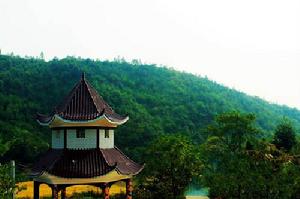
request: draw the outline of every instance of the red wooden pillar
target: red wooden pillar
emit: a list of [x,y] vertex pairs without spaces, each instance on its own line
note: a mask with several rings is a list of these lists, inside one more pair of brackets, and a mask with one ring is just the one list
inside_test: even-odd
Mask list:
[[51,186],[52,192],[52,199],[58,199],[58,189],[57,185],[53,185]]
[[132,192],[133,190],[132,179],[127,179],[126,182],[126,199],[132,199]]
[[39,190],[40,182],[34,181],[34,186],[33,184],[34,188],[34,194],[33,198],[35,199],[39,199]]
[[104,199],[109,199],[110,197],[109,191],[110,187],[108,183],[106,184],[104,184],[103,189],[104,187],[103,191],[104,195]]

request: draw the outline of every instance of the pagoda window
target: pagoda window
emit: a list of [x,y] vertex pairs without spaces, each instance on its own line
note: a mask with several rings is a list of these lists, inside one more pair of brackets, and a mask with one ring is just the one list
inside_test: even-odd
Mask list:
[[76,137],[79,138],[85,138],[85,130],[83,129],[77,129],[76,132]]
[[109,138],[109,129],[105,129],[105,138]]

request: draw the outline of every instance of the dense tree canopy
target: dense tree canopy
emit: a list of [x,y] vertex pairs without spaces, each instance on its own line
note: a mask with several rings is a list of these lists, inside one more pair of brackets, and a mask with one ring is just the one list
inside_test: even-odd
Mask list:
[[[261,139],[256,136],[259,131],[254,123],[255,116],[251,114],[244,115],[236,112],[219,115],[216,119],[216,123],[208,129],[213,131],[205,143],[201,145],[201,157],[204,167],[202,175],[202,181],[204,185],[210,188],[210,196],[213,198],[262,198],[297,198],[299,195],[299,180],[298,176],[300,169],[298,156],[293,156],[277,149],[275,146]],[[282,126],[281,130],[285,131],[290,129],[291,126]]]
[[205,131],[207,125],[211,123],[216,114],[234,110],[255,113],[257,118],[256,123],[260,129],[264,130],[263,137],[268,137],[284,115],[295,124],[297,130],[299,126],[300,114],[298,110],[272,104],[258,98],[249,96],[245,94],[218,84],[205,78],[163,67],[142,64],[136,61],[129,63],[121,59],[113,61],[103,61],[70,57],[62,59],[54,59],[46,62],[42,59],[37,58],[0,55],[0,161],[7,161],[13,159],[20,163],[31,164],[38,154],[44,151],[49,147],[50,137],[49,129],[39,126],[35,120],[35,116],[37,112],[46,114],[51,112],[55,106],[59,104],[78,80],[82,71],[84,71],[88,80],[110,105],[119,113],[124,115],[128,114],[131,120],[116,130],[116,145],[138,162],[144,161],[141,155],[147,145],[160,135],[178,132],[192,139],[193,143],[201,143],[205,141],[207,135]]

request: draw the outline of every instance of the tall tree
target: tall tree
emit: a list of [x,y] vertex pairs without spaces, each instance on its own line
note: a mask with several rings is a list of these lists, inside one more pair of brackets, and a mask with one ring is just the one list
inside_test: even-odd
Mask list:
[[296,137],[295,130],[290,121],[285,119],[278,125],[275,131],[273,142],[276,146],[276,147],[280,149],[281,148],[287,151],[290,151],[296,143]]
[[201,165],[198,153],[195,147],[187,137],[178,134],[176,135],[166,135],[162,136],[154,141],[149,147],[146,152],[147,156],[146,169],[144,172],[143,180],[143,184],[146,192],[142,193],[150,198],[157,198],[171,199],[184,198],[184,192],[187,187],[192,181],[193,177],[199,176]]
[[214,124],[208,127],[208,131],[211,135],[201,147],[201,157],[205,165],[205,166],[202,178],[204,185],[210,187],[210,197],[239,198],[244,195],[246,189],[249,190],[249,187],[252,178],[245,178],[249,171],[252,165],[246,152],[246,149],[250,142],[252,145],[259,130],[254,126],[255,116],[252,114],[241,114],[238,112],[229,112],[217,116]]
[[255,114],[242,114],[238,112],[234,111],[235,112],[230,112],[222,114],[216,116],[214,125],[209,125],[208,130],[212,135],[217,136],[222,139],[225,145],[229,147],[229,150],[235,151],[239,151],[247,146],[245,145],[252,141],[258,133],[259,131],[255,126],[254,122],[255,120]]

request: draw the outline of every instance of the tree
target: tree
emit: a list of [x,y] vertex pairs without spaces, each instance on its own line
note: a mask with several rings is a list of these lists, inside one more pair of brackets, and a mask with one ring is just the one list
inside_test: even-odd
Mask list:
[[259,131],[254,125],[255,117],[253,114],[241,114],[238,112],[229,112],[217,116],[214,124],[208,127],[208,131],[210,135],[205,143],[201,145],[201,157],[204,164],[203,175],[201,179],[204,185],[210,188],[210,197],[233,198],[240,198],[246,195],[250,195],[253,193],[245,193],[254,186],[253,180],[257,173],[255,174],[249,175],[249,169],[255,165],[250,161],[250,157],[247,155],[246,150],[249,145],[254,145],[255,138]]
[[[201,165],[198,153],[195,147],[188,138],[178,134],[176,135],[166,135],[162,136],[154,141],[149,147],[146,152],[147,156],[146,168],[145,169],[142,181],[142,186],[145,190],[143,194],[150,198],[157,198],[172,199],[183,198],[184,192],[187,187],[192,181],[193,178],[199,175],[201,167]],[[145,198],[144,196],[141,197]]]
[[214,124],[207,129],[212,134],[202,146],[201,144],[201,156],[204,166],[201,179],[203,185],[210,188],[210,198],[243,198],[247,199],[258,198],[298,198],[300,190],[299,174],[300,170],[298,156],[293,156],[277,148],[272,144],[264,140],[258,139],[257,135],[259,131],[254,124],[256,118],[251,114],[242,114],[235,112],[218,115]]
[[1,198],[11,198],[13,193],[17,188],[17,187],[14,182],[14,181],[11,176],[10,166],[7,164],[0,165],[0,194]]
[[291,123],[291,122],[287,120],[283,120],[277,127],[274,135],[273,142],[276,146],[278,149],[282,148],[287,151],[290,151],[296,143],[296,137],[294,128]]
[[255,118],[255,114],[242,114],[238,112],[234,111],[235,112],[230,112],[222,114],[216,116],[214,124],[209,126],[208,129],[209,133],[222,139],[225,145],[229,147],[229,150],[234,151],[239,151],[246,147],[247,143],[248,143],[254,140],[259,131],[254,124]]
[[44,54],[45,53],[41,52],[40,53],[39,59],[45,60],[44,59]]

